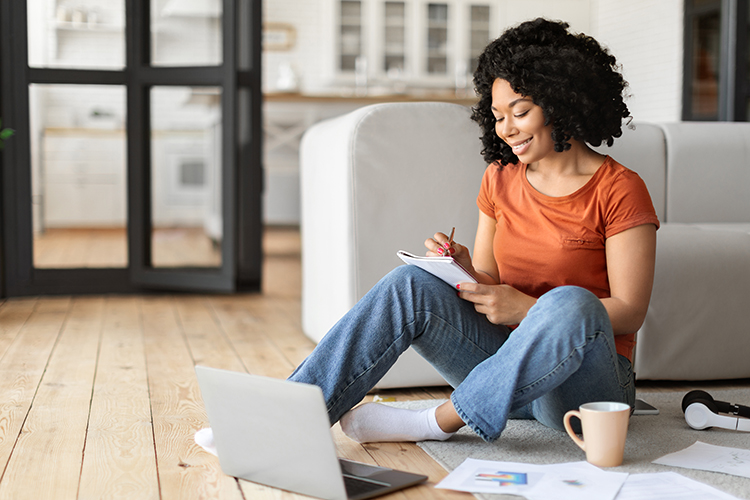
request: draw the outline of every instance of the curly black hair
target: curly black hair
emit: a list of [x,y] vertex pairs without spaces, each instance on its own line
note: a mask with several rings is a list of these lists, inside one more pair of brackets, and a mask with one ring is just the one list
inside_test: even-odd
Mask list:
[[482,129],[483,157],[488,164],[499,161],[500,166],[517,163],[518,159],[511,149],[495,132],[495,118],[491,111],[493,82],[498,78],[508,81],[514,92],[529,97],[542,108],[547,125],[552,123],[552,137],[556,152],[568,150],[571,146],[568,141],[572,139],[598,146],[604,142],[611,147],[615,138],[621,136],[623,120],[629,117],[630,113],[624,101],[624,94],[627,84],[620,73],[615,57],[590,36],[568,32],[568,23],[538,18],[509,29],[488,45],[480,56],[474,76],[475,89],[480,99],[473,109],[472,118]]

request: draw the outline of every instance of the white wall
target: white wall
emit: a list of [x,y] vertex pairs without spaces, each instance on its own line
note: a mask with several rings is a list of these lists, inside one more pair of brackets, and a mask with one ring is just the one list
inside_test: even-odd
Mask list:
[[597,0],[594,25],[591,35],[610,48],[622,66],[625,79],[629,82],[631,97],[627,102],[635,120],[661,122],[680,121],[681,114],[683,62],[684,0],[632,0],[625,2],[621,0]]
[[553,20],[561,20],[567,22],[573,31],[589,33],[591,29],[593,6],[598,0],[525,0],[521,2],[517,1],[498,0],[489,3],[494,6],[499,15],[500,26],[509,27],[527,20],[539,17],[544,17]]
[[282,65],[289,65],[300,79],[300,88],[308,91],[324,89],[330,82],[330,76],[334,70],[334,50],[336,33],[332,32],[333,20],[336,16],[338,3],[330,0],[263,0],[263,21],[269,23],[281,23],[293,25],[296,33],[294,49],[286,51],[264,51],[262,61],[262,83],[264,91],[275,91]]

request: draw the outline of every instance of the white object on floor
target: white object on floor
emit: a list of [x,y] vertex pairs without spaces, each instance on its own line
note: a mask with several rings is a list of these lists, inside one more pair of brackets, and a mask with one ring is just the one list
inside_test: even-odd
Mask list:
[[615,500],[665,500],[669,499],[680,500],[737,500],[737,497],[728,494],[708,485],[673,472],[630,474]]
[[211,428],[204,428],[197,431],[194,437],[196,444],[202,448],[206,451],[218,457],[214,441],[213,432]]
[[629,474],[625,473],[604,471],[586,462],[580,462],[546,465],[480,460],[468,458],[435,487],[477,493],[490,493],[522,496],[530,500],[545,500],[551,498],[558,500],[614,500]]
[[750,478],[750,450],[713,445],[697,441],[692,445],[680,451],[666,455],[652,462],[652,463],[670,466],[724,473],[732,475]]

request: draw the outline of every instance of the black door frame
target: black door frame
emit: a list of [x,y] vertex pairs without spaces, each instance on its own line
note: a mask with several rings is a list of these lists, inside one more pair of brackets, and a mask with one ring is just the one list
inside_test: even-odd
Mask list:
[[[262,178],[261,5],[261,0],[223,0],[223,64],[210,67],[150,67],[150,0],[126,0],[126,68],[118,71],[29,68],[27,62],[26,2],[2,2],[0,9],[0,105],[4,125],[16,129],[17,133],[5,149],[2,160],[2,294],[9,296],[45,294],[125,293],[152,288],[220,292],[260,289],[262,261],[261,240],[262,236],[261,209]],[[33,267],[30,148],[29,127],[29,87],[31,83],[121,85],[127,88],[128,267],[117,269],[37,269]],[[223,227],[222,268],[151,268],[150,145],[149,92],[156,85],[173,86],[217,86],[222,88]]]
[[693,90],[693,64],[697,55],[694,50],[695,40],[693,30],[695,19],[702,14],[715,13],[720,18],[720,40],[718,78],[718,112],[714,120],[723,121],[748,121],[748,102],[750,98],[750,76],[748,72],[748,60],[750,60],[750,51],[748,47],[750,4],[749,0],[716,0],[713,5],[705,4],[698,8],[693,0],[686,0],[684,11],[683,68],[682,117],[684,121],[707,119],[696,116],[692,106]]

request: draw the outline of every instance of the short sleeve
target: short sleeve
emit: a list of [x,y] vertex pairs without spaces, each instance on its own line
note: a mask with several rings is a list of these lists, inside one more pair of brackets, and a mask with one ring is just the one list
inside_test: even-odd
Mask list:
[[659,229],[659,221],[645,182],[634,171],[624,169],[614,180],[608,200],[608,204],[605,216],[606,223],[605,230],[605,238],[609,237],[634,227],[645,224],[653,224]]
[[479,194],[477,198],[477,206],[482,212],[494,219],[496,218],[495,204],[493,198],[494,188],[497,181],[496,177],[497,167],[494,163],[489,165],[485,171],[481,184]]

